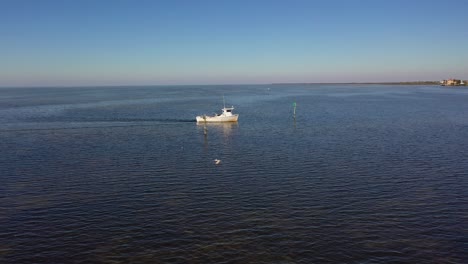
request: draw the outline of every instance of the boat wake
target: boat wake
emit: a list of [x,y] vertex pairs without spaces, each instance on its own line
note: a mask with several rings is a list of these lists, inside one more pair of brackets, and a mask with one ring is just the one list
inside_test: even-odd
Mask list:
[[180,119],[160,118],[161,119],[155,118],[124,118],[100,119],[91,119],[87,118],[85,119],[73,120],[70,122],[133,122],[131,123],[138,122],[148,122],[169,123],[180,123],[195,122],[195,120],[191,119]]
[[191,119],[156,119],[124,118],[102,119],[93,119],[85,118],[83,119],[52,120],[48,121],[42,120],[38,122],[25,122],[4,124],[4,126],[0,128],[0,132],[36,131],[37,130],[56,130],[73,129],[96,128],[106,128],[144,126],[170,125],[174,125],[186,123],[195,123],[195,120]]

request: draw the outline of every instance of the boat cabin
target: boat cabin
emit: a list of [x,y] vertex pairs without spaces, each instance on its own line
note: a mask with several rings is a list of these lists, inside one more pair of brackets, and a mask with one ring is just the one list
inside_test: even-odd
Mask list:
[[234,109],[233,107],[229,108],[223,107],[225,108],[220,109],[222,110],[222,114],[221,115],[227,116],[231,116],[232,114],[233,109]]

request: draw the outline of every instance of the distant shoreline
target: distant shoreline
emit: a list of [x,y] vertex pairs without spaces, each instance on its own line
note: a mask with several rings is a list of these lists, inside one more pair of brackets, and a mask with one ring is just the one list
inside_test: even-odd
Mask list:
[[440,81],[414,81],[410,82],[355,82],[335,83],[273,83],[273,85],[308,85],[312,84],[329,85],[440,85]]
[[[0,86],[0,89],[25,88],[118,88],[141,87],[177,87],[204,86],[226,86],[249,85],[315,85],[403,85],[428,85],[441,86],[441,81],[408,81],[406,82],[338,82],[334,83],[330,82],[309,82],[305,83],[301,82],[269,83],[247,84],[249,83],[239,84],[155,84],[133,85],[129,84],[119,85],[84,85],[80,86],[68,85],[32,86]],[[463,80],[464,85],[454,85],[456,86],[447,85],[447,87],[453,87],[468,86],[468,80]]]

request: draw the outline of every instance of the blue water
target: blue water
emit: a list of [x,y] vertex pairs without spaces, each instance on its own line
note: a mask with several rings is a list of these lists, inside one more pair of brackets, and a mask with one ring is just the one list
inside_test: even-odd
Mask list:
[[[238,86],[108,87],[94,88],[0,88],[0,263],[468,263],[468,89],[430,86],[348,85],[246,85]],[[195,124],[195,115],[220,112],[223,95],[240,115],[238,124],[208,124],[204,136],[204,126]],[[293,102],[297,102],[297,116],[293,119]],[[219,166],[214,164],[213,159],[221,159]]]

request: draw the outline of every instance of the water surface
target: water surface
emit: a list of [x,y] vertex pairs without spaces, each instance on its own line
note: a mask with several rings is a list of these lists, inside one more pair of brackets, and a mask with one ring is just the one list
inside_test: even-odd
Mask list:
[[[464,88],[447,88],[434,86],[283,85],[259,85],[253,86],[110,87],[102,88],[0,88],[0,263],[328,263],[464,263],[468,260],[468,90]],[[220,111],[223,93],[240,117],[238,124],[208,124],[206,137],[204,127],[193,122],[196,115]],[[293,119],[292,102],[297,102],[297,117]],[[213,159],[221,159],[221,164],[215,165]]]

